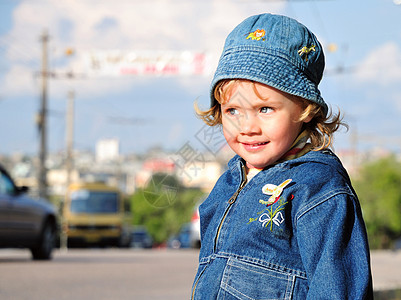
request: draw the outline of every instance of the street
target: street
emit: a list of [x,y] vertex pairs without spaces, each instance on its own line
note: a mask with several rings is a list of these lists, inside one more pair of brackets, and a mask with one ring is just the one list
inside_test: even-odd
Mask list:
[[[28,250],[0,249],[0,300],[54,300],[115,299],[168,299],[189,299],[191,288],[197,265],[198,250],[155,250],[111,249],[70,249],[66,251],[55,251],[53,261],[32,261]],[[375,290],[401,289],[401,251],[373,251],[372,256],[372,267]]]
[[28,250],[9,250],[0,250],[0,300],[68,300],[72,299],[76,300],[93,299],[99,300],[124,299],[189,299],[190,295],[192,282],[196,272],[198,251],[194,250],[144,250],[122,249],[71,249],[66,252],[56,250],[53,261],[32,261]]

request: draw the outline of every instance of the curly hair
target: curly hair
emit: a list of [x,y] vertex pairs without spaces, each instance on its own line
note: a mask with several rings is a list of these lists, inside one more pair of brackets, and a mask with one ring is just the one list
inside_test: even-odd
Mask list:
[[[320,105],[297,96],[286,94],[290,95],[293,101],[300,101],[304,109],[302,115],[301,113],[300,121],[306,120],[309,116],[313,116],[311,120],[303,125],[303,130],[307,131],[311,143],[314,151],[322,150],[332,147],[333,139],[333,135],[342,125],[348,130],[348,125],[342,121],[343,118],[340,111],[335,114],[330,110],[326,115],[323,111]],[[214,96],[217,102],[214,106],[206,110],[200,110],[196,102],[195,102],[194,106],[197,116],[210,126],[220,126],[222,123],[222,118],[221,105],[229,101],[229,96],[237,85],[240,80],[234,79],[227,79],[219,82],[214,90]],[[254,83],[253,88],[256,95],[260,96]]]

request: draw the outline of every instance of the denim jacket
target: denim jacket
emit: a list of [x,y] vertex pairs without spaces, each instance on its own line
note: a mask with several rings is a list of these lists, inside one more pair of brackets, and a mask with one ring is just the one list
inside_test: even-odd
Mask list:
[[201,228],[201,248],[199,258],[199,265],[192,289],[192,299],[365,299],[372,299],[373,295],[369,251],[366,232],[359,202],[346,172],[338,158],[329,150],[323,151],[312,151],[299,158],[269,166],[259,173],[247,183],[242,159],[237,155],[229,162],[227,171],[221,176],[209,196],[200,206]]

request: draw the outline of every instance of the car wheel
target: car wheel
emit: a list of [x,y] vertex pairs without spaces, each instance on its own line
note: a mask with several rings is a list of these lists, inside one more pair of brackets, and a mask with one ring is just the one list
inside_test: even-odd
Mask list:
[[129,238],[127,238],[123,236],[121,236],[118,243],[118,247],[121,248],[129,248],[131,243],[131,239]]
[[46,222],[44,227],[42,231],[39,243],[36,247],[31,248],[31,250],[32,256],[34,260],[47,260],[51,259],[52,252],[54,248],[55,242],[55,228],[52,223],[48,222]]
[[200,249],[201,245],[199,240],[195,240],[197,241],[192,241],[191,243],[191,247],[196,249]]

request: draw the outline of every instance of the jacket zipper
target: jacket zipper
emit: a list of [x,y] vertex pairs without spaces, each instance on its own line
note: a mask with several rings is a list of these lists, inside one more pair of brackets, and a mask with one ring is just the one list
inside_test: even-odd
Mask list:
[[[245,186],[247,182],[246,174],[246,170],[244,165],[241,165],[242,176],[241,180],[242,180],[240,185],[236,192],[233,195],[228,201],[229,205],[226,210],[220,223],[218,227],[218,228],[217,234],[215,238],[214,249],[214,253],[216,250],[216,248],[222,225],[223,224],[226,217],[230,208],[235,202],[238,196],[241,191]],[[204,269],[199,276],[195,283],[192,291],[191,300],[193,300],[195,295],[195,291],[198,283],[205,269]]]
[[218,227],[217,233],[215,238],[214,249],[214,253],[216,250],[217,244],[222,226],[229,211],[231,207],[235,202],[238,196],[241,191],[245,186],[247,182],[246,171],[245,166],[243,165],[241,165],[242,176],[241,180],[242,180],[240,185],[236,192],[234,193],[228,201],[229,205],[226,210],[220,223]]
[[195,295],[195,291],[198,283],[202,275],[205,270],[205,269],[199,274],[198,278],[195,283],[193,287],[191,298],[191,300],[193,300]]

